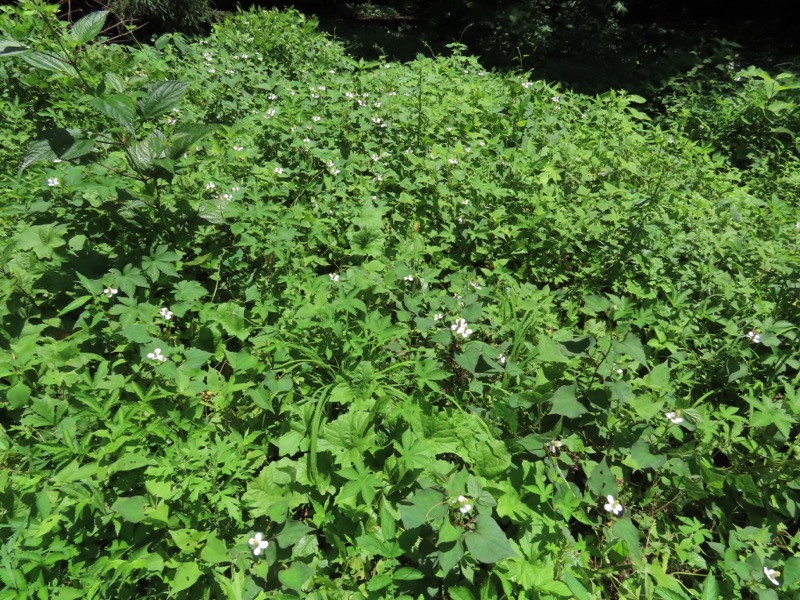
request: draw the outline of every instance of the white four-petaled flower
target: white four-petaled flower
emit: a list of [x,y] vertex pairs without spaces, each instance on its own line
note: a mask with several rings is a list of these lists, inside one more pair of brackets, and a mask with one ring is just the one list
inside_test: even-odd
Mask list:
[[443,319],[444,317],[445,316],[441,313],[437,313],[433,315],[433,320],[435,321],[439,321]]
[[467,322],[463,318],[459,318],[451,325],[451,329],[459,336],[464,339],[468,338],[473,332],[473,330],[468,328]]
[[153,360],[157,362],[164,362],[168,359],[161,352],[161,348],[155,348],[154,351],[147,354],[147,358]]
[[55,178],[48,178],[47,181],[47,185],[50,187],[60,186],[60,181],[59,179],[54,177]]
[[553,440],[545,445],[546,451],[552,454],[557,454],[560,449],[564,444],[559,440]]
[[503,354],[501,352],[497,357],[498,362],[502,365],[505,365],[507,361],[507,357]]
[[173,312],[166,307],[162,307],[160,310],[160,314],[164,319],[168,321],[172,319],[173,315]]
[[604,506],[604,508],[607,512],[611,512],[615,515],[621,514],[623,510],[622,504],[611,495],[607,495],[607,502]]
[[681,424],[685,420],[678,414],[680,413],[673,411],[665,413],[665,417],[674,424]]
[[412,282],[414,279],[413,275],[409,275],[411,274],[404,276],[404,278],[403,279],[408,282]]
[[103,293],[104,294],[109,298],[110,298],[115,295],[118,294],[118,289],[109,287],[105,287],[107,288],[104,288]]
[[768,580],[776,586],[780,586],[780,582],[776,579],[781,575],[779,571],[767,567],[763,567],[763,571]]
[[754,331],[750,331],[747,335],[753,343],[758,344],[761,342],[761,338],[760,334],[759,334]]
[[339,274],[335,273],[330,273],[329,276],[330,280],[334,282],[339,282],[340,278]]
[[254,556],[258,556],[264,550],[269,547],[269,541],[264,539],[262,533],[258,532],[253,537],[248,540],[248,543],[252,549]]

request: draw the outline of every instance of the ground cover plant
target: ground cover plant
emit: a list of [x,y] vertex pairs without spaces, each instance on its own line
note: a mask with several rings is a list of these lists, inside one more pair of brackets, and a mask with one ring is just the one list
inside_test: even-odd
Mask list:
[[106,13],[92,13],[71,26],[57,21],[54,7],[28,0],[0,12],[3,143],[0,407],[0,598],[637,598],[690,599],[795,597],[800,586],[798,396],[798,210],[796,196],[767,192],[703,139],[692,139],[688,118],[653,123],[641,109],[644,99],[620,91],[588,98],[518,74],[489,73],[454,45],[451,56],[402,64],[356,61],[296,12],[247,12],[218,24],[206,40],[167,34],[146,48],[106,44],[102,36]]

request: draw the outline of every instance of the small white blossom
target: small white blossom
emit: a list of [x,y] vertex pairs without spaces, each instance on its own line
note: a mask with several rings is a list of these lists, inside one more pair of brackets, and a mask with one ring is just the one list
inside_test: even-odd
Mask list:
[[240,58],[245,60],[249,59],[249,55],[245,54],[242,54]]
[[167,120],[167,125],[171,126],[175,124],[178,121],[174,118],[171,118]]
[[238,152],[244,150],[244,149],[240,144],[239,146],[238,144],[233,146],[233,150]]
[[470,282],[470,286],[477,290],[481,290],[483,288],[476,282]]
[[559,440],[554,440],[545,444],[546,451],[552,454],[557,454],[560,449],[564,444]]
[[408,282],[412,282],[414,279],[413,275],[410,274],[405,276],[404,277],[403,279]]
[[780,586],[780,582],[776,579],[781,575],[779,571],[767,567],[763,567],[763,571],[768,580],[776,586]]
[[468,338],[474,331],[468,328],[467,322],[462,318],[458,318],[451,326],[451,330],[455,332],[459,336],[464,339]]
[[339,282],[340,278],[339,274],[335,273],[330,273],[329,276],[330,280],[334,282]]
[[166,307],[162,307],[159,312],[162,317],[167,321],[171,320],[173,316],[173,312]]
[[372,122],[376,124],[380,124],[382,123],[382,119],[377,117],[373,117],[372,119],[371,117]]
[[459,510],[462,514],[466,514],[471,511],[473,507],[465,496],[459,495],[455,500],[451,500],[451,504],[459,504]]
[[208,72],[212,74],[216,73],[216,69],[214,68],[210,68],[209,67]]
[[528,89],[531,87],[532,87],[533,83],[531,82],[524,82],[521,84],[523,88]]
[[106,287],[105,289],[104,287],[103,294],[104,294],[109,298],[110,298],[115,295],[118,294],[118,289],[110,287]]
[[459,509],[462,514],[466,514],[472,510],[472,505],[468,503],[463,505]]
[[248,540],[248,543],[252,549],[254,556],[258,556],[264,550],[269,547],[269,541],[265,540],[262,533],[258,532],[253,537]]
[[505,365],[507,361],[507,357],[503,354],[501,352],[497,357],[498,362],[502,365]]
[[238,192],[241,188],[238,186],[234,186],[231,188],[231,192],[236,193],[234,192]]
[[277,96],[273,93],[269,93],[267,97],[270,101],[274,101],[277,100]]
[[607,502],[604,506],[605,511],[615,514],[613,515],[618,515],[622,513],[623,507],[619,501],[614,499],[613,495],[607,495]]
[[153,360],[157,362],[164,362],[168,359],[162,353],[161,348],[155,348],[153,351],[147,354],[147,358]]
[[557,104],[561,102],[560,96],[556,95],[551,98],[553,102]]
[[263,117],[268,119],[274,117],[276,113],[275,109],[269,109],[264,113]]
[[321,117],[319,116],[312,116],[312,120],[315,122],[317,122],[321,121]]
[[758,344],[761,342],[761,338],[760,334],[759,334],[754,331],[750,331],[747,335],[753,343]]
[[216,188],[216,185],[212,182],[208,182],[205,187],[206,187],[207,190],[210,190]]
[[680,417],[678,412],[673,411],[665,413],[665,417],[674,424],[680,424],[684,422],[684,418]]
[[[59,163],[63,162],[62,159],[58,158],[54,158],[52,162],[56,164]],[[800,222],[798,225],[798,228],[800,228]]]
[[229,193],[225,193],[219,196],[219,198],[223,200],[228,201],[232,200],[232,194]]
[[283,174],[284,170],[284,169],[280,167],[276,167],[274,170],[275,173],[281,175],[279,174]]
[[453,158],[450,158],[449,161],[450,164],[453,165],[459,164],[458,163],[457,159]]
[[435,321],[439,321],[443,319],[444,317],[445,316],[441,313],[437,313],[433,315],[433,320]]
[[50,187],[60,186],[60,181],[59,179],[54,177],[55,178],[48,178],[47,181],[47,185]]

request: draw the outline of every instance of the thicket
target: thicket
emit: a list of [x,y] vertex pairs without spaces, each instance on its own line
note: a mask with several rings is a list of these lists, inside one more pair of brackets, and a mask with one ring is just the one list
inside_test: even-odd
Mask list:
[[[797,196],[776,185],[769,165],[797,178],[788,129],[794,121],[794,78],[734,67],[718,105],[690,90],[659,125],[641,111],[644,99],[620,91],[588,98],[521,75],[490,73],[455,45],[452,56],[402,64],[353,60],[296,12],[248,12],[219,23],[205,40],[163,35],[152,48],[104,44],[105,13],[93,13],[71,26],[56,20],[56,8],[29,0],[0,12],[1,155],[0,406],[0,598],[268,598],[760,598],[794,597],[800,587],[800,484],[797,261],[800,236]],[[747,171],[730,166],[739,153],[737,115],[761,133],[746,140]],[[674,89],[693,90],[699,78],[688,77]],[[700,127],[717,119],[729,128]]]

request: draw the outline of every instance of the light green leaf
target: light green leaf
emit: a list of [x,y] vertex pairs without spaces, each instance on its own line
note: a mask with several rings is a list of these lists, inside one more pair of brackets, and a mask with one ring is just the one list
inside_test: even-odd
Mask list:
[[446,516],[449,510],[445,502],[444,495],[440,492],[433,489],[427,488],[418,491],[414,494],[405,502],[401,504],[399,508],[404,527],[407,529],[413,529],[431,521],[440,519]]
[[493,518],[485,514],[480,514],[475,520],[476,529],[465,534],[464,539],[467,548],[475,559],[484,563],[495,563],[506,558],[510,558],[516,555],[505,534]]
[[616,520],[612,526],[611,531],[614,536],[626,542],[630,558],[635,561],[641,558],[642,554],[639,543],[640,537],[640,533],[629,517],[623,517]]
[[14,40],[8,39],[0,40],[0,57],[11,56],[25,52],[28,50],[28,47],[23,44]]
[[190,563],[182,563],[177,569],[173,577],[173,580],[170,589],[170,594],[176,594],[193,586],[199,578],[201,574],[201,570],[196,563],[192,562]]
[[561,415],[570,418],[576,418],[588,411],[576,398],[577,385],[573,384],[561,386],[554,394],[550,400],[553,406],[549,414]]
[[37,51],[32,51],[21,54],[21,58],[31,66],[54,72],[58,72],[69,75],[71,77],[77,77],[77,73],[74,67],[68,61],[64,55],[53,53],[48,53]]
[[304,563],[298,562],[294,562],[289,568],[278,573],[278,577],[284,587],[299,593],[303,591],[303,587],[308,580],[315,572],[314,568]]
[[111,510],[117,513],[125,520],[129,522],[136,523],[143,521],[146,517],[144,510],[146,504],[146,500],[144,496],[135,496],[131,497],[121,497],[111,506]]
[[296,543],[313,528],[300,521],[289,520],[284,526],[280,533],[277,533],[276,540],[279,546],[283,548],[288,548]]
[[19,382],[7,390],[6,399],[11,409],[17,409],[26,405],[31,395],[32,390],[25,383]]
[[186,151],[198,141],[216,129],[216,127],[202,124],[187,123],[177,127],[169,140],[169,156],[174,159],[181,157]]
[[714,575],[709,573],[709,574],[704,581],[701,596],[701,600],[719,600],[720,596],[718,583]]
[[230,562],[231,558],[224,542],[217,537],[216,532],[211,532],[201,553],[201,559],[208,563],[215,564]]
[[153,85],[148,88],[147,95],[139,101],[139,108],[141,113],[145,118],[150,119],[161,115],[170,111],[177,106],[184,94],[189,84],[188,82],[172,81],[165,81]]
[[105,10],[89,13],[78,21],[74,23],[70,31],[70,37],[79,44],[84,44],[94,39],[102,30],[105,24],[109,11]]
[[448,588],[448,595],[451,600],[475,600],[475,597],[472,593],[468,588],[461,586],[456,587]]

